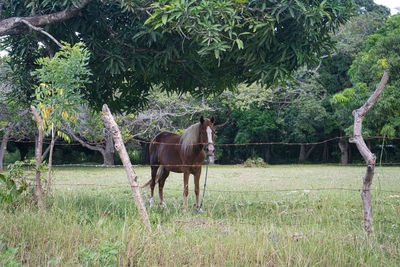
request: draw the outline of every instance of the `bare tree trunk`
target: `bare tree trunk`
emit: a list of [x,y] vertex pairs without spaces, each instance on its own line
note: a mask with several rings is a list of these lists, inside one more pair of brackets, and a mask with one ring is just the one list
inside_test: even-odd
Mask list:
[[140,193],[139,186],[137,180],[137,176],[133,168],[131,163],[120,133],[118,126],[115,121],[107,105],[105,103],[102,108],[103,114],[103,118],[107,127],[108,127],[111,132],[114,139],[115,144],[115,148],[118,152],[120,156],[122,162],[125,168],[127,175],[133,194],[134,199],[139,212],[146,227],[151,230],[150,222]]
[[373,231],[373,221],[372,214],[371,195],[370,188],[372,184],[376,159],[375,155],[369,150],[362,136],[362,121],[364,117],[369,110],[374,104],[380,95],[387,82],[389,78],[389,71],[385,70],[381,80],[377,87],[375,91],[363,106],[353,111],[354,121],[354,130],[353,137],[351,137],[349,141],[356,144],[358,149],[360,153],[363,157],[366,162],[367,166],[366,174],[363,178],[363,184],[361,196],[362,197],[364,214],[364,228],[368,235]]
[[345,139],[341,139],[338,144],[339,147],[341,152],[341,164],[346,165],[348,164],[349,158],[348,147],[348,143]]
[[16,123],[12,123],[8,125],[7,125],[5,129],[4,135],[3,135],[1,144],[0,145],[0,172],[3,172],[3,163],[6,150],[8,141],[13,128],[15,124]]
[[38,133],[37,142],[35,150],[36,160],[36,175],[34,191],[36,199],[38,206],[41,211],[44,211],[46,207],[46,203],[43,200],[42,188],[41,183],[41,173],[40,168],[41,170],[42,157],[43,135],[43,123],[34,106],[31,106],[31,111],[37,123],[38,131]]
[[52,162],[53,152],[55,141],[55,134],[54,125],[52,125],[52,130],[49,156],[48,169],[48,178],[45,191],[44,192],[44,200],[47,204],[47,199],[49,191],[50,191],[52,179]]

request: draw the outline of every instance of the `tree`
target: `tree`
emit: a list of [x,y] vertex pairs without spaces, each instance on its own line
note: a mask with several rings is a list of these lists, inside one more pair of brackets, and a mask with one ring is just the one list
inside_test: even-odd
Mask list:
[[[36,88],[35,93],[36,97],[35,101],[36,107],[31,105],[31,111],[34,116],[37,123],[39,135],[38,142],[36,148],[36,178],[35,191],[39,209],[45,209],[47,197],[51,185],[52,155],[56,134],[69,141],[69,137],[60,131],[62,123],[77,124],[77,119],[76,115],[79,106],[83,101],[79,93],[85,86],[91,73],[87,68],[89,53],[84,48],[82,43],[78,43],[72,47],[65,42],[65,46],[51,58],[42,58],[38,59],[37,64],[42,66],[33,73],[41,83]],[[42,157],[42,149],[43,137],[48,134],[51,134],[51,139],[49,159],[49,168],[46,189],[42,193],[40,168]]]
[[[325,88],[319,83],[319,73],[314,70],[308,70],[304,68],[299,70],[295,74],[295,82],[288,83],[286,87],[280,89],[281,97],[285,97],[286,102],[281,109],[281,114],[279,118],[279,124],[284,133],[283,140],[289,142],[305,143],[321,141],[327,137],[333,129],[331,118],[326,108],[327,104],[327,93]],[[298,158],[299,162],[305,162],[314,150],[316,145],[307,146],[301,143]]]
[[[64,40],[73,43],[80,41],[84,42],[92,52],[91,69],[94,75],[94,81],[83,93],[90,103],[98,108],[106,101],[114,111],[136,108],[146,103],[150,89],[157,84],[165,91],[188,92],[195,94],[217,94],[242,82],[252,83],[259,80],[266,84],[270,84],[285,80],[295,68],[305,63],[314,61],[331,49],[333,44],[330,38],[330,32],[346,21],[351,13],[351,1],[310,1],[281,1],[225,2],[221,0],[197,2],[183,1],[179,3],[159,3],[149,6],[147,2],[135,1],[102,1],[98,0],[56,2],[54,6],[47,1],[28,1],[27,9],[23,4],[23,0],[4,3],[3,15],[9,19],[13,17],[31,17],[51,14],[51,10],[64,11],[72,9],[75,3],[80,15],[69,20],[67,16],[46,26],[46,31],[59,40]],[[12,55],[12,65],[15,70],[22,74],[35,67],[33,63],[36,57],[55,50],[55,44],[43,40],[43,34],[34,35],[12,35],[3,40],[3,44],[8,47]],[[20,23],[17,28],[23,32],[27,32],[29,28]],[[31,95],[30,86],[25,86],[25,95]],[[40,40],[45,46],[37,46]],[[32,84],[32,79],[23,79]],[[127,9],[121,12],[121,6]],[[199,21],[191,19],[199,17]],[[153,12],[150,18],[148,12]],[[14,34],[19,31],[9,31]],[[30,48],[25,47],[30,42]]]
[[[134,113],[116,114],[114,118],[121,130],[121,134],[125,141],[131,144],[137,144],[131,140],[141,140],[140,146],[143,163],[148,163],[148,142],[161,131],[171,131],[179,134],[186,128],[193,123],[194,118],[198,115],[205,112],[210,112],[213,110],[207,105],[203,104],[201,99],[194,98],[187,94],[179,95],[174,93],[167,95],[165,92],[155,89],[149,98],[148,106],[142,108]],[[72,128],[65,125],[63,128],[69,135],[83,146],[89,149],[100,152],[104,158],[103,165],[110,166],[114,164],[114,143],[109,131],[104,128],[104,124],[101,118],[101,113],[91,109],[87,106],[83,106],[78,114],[79,124]],[[133,145],[132,149],[139,149]]]
[[[346,130],[349,134],[352,130],[351,125],[351,117],[344,115],[346,111],[348,114],[357,107],[362,105],[371,94],[378,83],[385,69],[390,69],[390,78],[379,100],[376,104],[373,109],[369,111],[364,123],[363,134],[368,135],[377,135],[394,136],[395,133],[400,130],[399,112],[400,108],[400,95],[397,89],[400,85],[400,49],[399,51],[400,43],[400,15],[389,17],[385,25],[374,34],[370,35],[367,40],[365,49],[357,54],[350,68],[349,72],[353,86],[338,93],[333,96],[333,103],[337,108],[337,112],[343,119],[347,126]],[[385,119],[381,120],[384,113]]]
[[103,157],[103,166],[114,166],[114,143],[111,134],[108,130],[104,128],[104,123],[101,118],[101,114],[99,112],[91,110],[87,107],[83,106],[77,115],[77,119],[78,119],[80,123],[71,127],[69,124],[63,125],[62,129],[67,133],[75,140],[79,142],[82,146],[87,148],[91,150],[99,152]]
[[[273,101],[274,92],[270,89],[268,89],[255,83],[249,86],[243,84],[233,91],[227,91],[216,97],[207,99],[207,103],[213,110],[213,114],[216,118],[217,123],[216,127],[217,135],[216,142],[221,144],[231,143],[240,144],[272,141],[276,141],[279,130],[276,123],[277,113]],[[245,161],[248,158],[261,157],[268,162],[271,158],[272,151],[270,145],[260,146],[221,146],[216,150],[217,158],[222,163],[228,163]]]
[[[3,163],[8,141],[14,134],[14,137],[18,136],[19,137],[26,136],[24,135],[32,132],[26,129],[26,122],[29,121],[26,117],[27,112],[28,114],[28,109],[22,106],[14,99],[10,96],[10,92],[12,89],[12,83],[8,79],[9,70],[6,65],[7,64],[2,63],[0,67],[0,76],[1,81],[0,86],[0,133],[2,137],[0,145],[0,172],[4,171],[3,170]],[[24,131],[20,130],[25,127]]]
[[[332,95],[343,90],[344,88],[351,87],[350,77],[347,73],[354,59],[355,55],[365,47],[365,40],[367,36],[375,32],[384,23],[384,19],[389,15],[389,10],[381,6],[377,5],[371,0],[355,2],[355,12],[357,16],[353,17],[345,24],[341,26],[337,32],[332,38],[337,44],[336,52],[330,57],[323,57],[318,65],[307,65],[307,71],[301,69],[296,72],[294,76],[298,84],[289,83],[290,87],[286,89],[286,95],[290,97],[291,94],[295,96],[292,101],[294,105],[290,105],[284,109],[291,110],[292,115],[289,120],[285,120],[285,124],[283,126],[291,136],[292,142],[295,133],[299,142],[304,142],[304,135],[309,138],[308,142],[312,141],[318,141],[344,134],[342,126],[344,122],[339,114],[343,110],[336,110],[336,114],[329,102]],[[348,164],[348,143],[346,138],[339,141],[339,147],[342,152],[342,164]],[[301,145],[299,160],[301,161],[307,158],[306,147]],[[327,160],[329,156],[327,143],[324,144],[323,159]],[[305,92],[297,96],[296,92],[301,92]],[[310,146],[310,153],[314,146]],[[314,108],[309,110],[310,105]],[[314,121],[320,119],[316,124]]]

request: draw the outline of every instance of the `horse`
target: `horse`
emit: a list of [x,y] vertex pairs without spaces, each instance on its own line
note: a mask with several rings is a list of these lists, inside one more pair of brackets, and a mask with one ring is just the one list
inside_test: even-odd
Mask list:
[[188,182],[190,174],[194,175],[194,180],[196,200],[196,206],[199,210],[199,182],[201,174],[201,168],[206,155],[204,151],[206,145],[208,149],[208,154],[213,160],[214,152],[214,139],[215,133],[214,126],[215,118],[208,119],[201,116],[199,122],[192,125],[185,130],[182,135],[164,131],[155,136],[151,142],[149,148],[151,171],[151,178],[142,188],[146,187],[150,185],[151,191],[150,206],[153,205],[154,188],[158,182],[160,205],[163,206],[163,188],[166,180],[170,172],[183,173],[184,180],[183,201],[183,211],[186,211],[188,191],[189,191]]

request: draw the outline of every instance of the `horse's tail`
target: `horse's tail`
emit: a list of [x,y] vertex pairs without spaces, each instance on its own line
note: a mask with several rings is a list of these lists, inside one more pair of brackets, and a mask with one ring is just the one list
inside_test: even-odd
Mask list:
[[[155,178],[155,184],[157,184],[159,180],[159,179],[162,175],[164,170],[164,167],[163,166],[159,166],[157,170],[157,172]],[[144,188],[148,187],[151,183],[153,179],[153,176],[147,183],[141,186],[140,187],[140,188]]]
[[162,175],[164,170],[164,167],[163,166],[159,166],[156,174],[155,184],[157,184],[159,180],[159,179]]
[[152,177],[148,182],[141,186],[140,185],[141,190],[142,188],[146,188],[149,187],[152,181]]

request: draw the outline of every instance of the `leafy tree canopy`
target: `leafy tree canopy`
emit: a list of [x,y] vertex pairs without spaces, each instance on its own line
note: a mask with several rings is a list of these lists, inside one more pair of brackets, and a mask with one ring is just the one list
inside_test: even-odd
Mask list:
[[[99,106],[106,102],[115,110],[124,110],[135,109],[146,103],[150,89],[156,85],[169,92],[200,94],[217,94],[228,88],[234,88],[238,83],[260,81],[266,85],[286,80],[294,69],[305,63],[314,62],[332,49],[333,45],[330,34],[348,19],[352,11],[351,0],[317,1],[300,0],[238,1],[215,0],[189,1],[161,1],[153,3],[141,0],[133,1],[68,0],[64,1],[15,1],[3,1],[2,18],[24,17],[31,24],[37,22],[30,18],[60,12],[68,13],[72,17],[46,24],[35,24],[43,27],[57,39],[71,43],[84,42],[92,53],[90,65],[93,76],[93,83],[87,87],[83,93],[92,104]],[[20,98],[25,97],[29,101],[33,80],[29,75],[30,71],[36,68],[35,59],[56,50],[56,46],[40,33],[30,31],[28,26],[19,25],[2,43],[10,50],[12,67],[21,82]],[[75,11],[79,6],[79,13]]]
[[389,81],[377,103],[369,113],[366,119],[366,133],[374,135],[382,134],[392,136],[400,129],[400,101],[399,103],[400,95],[398,88],[400,87],[400,15],[389,17],[384,26],[374,34],[368,37],[366,48],[357,55],[349,71],[354,86],[343,91],[337,94],[333,97],[333,101],[341,112],[348,112],[350,115],[352,110],[362,105],[375,89],[380,80],[385,69],[390,69]]

